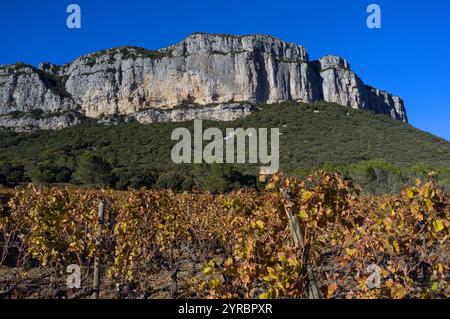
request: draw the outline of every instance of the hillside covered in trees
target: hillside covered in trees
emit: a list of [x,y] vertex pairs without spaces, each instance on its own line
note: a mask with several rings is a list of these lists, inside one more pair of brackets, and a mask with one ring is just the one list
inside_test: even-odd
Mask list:
[[[28,133],[17,133],[3,130],[0,134],[0,184],[11,185],[32,181],[39,184],[69,183],[91,187],[97,185],[110,186],[117,189],[138,188],[170,188],[177,191],[195,189],[222,192],[243,186],[258,187],[257,178],[259,165],[222,165],[188,164],[178,165],[171,162],[170,152],[176,141],[171,141],[171,133],[177,127],[186,127],[193,132],[193,122],[143,124],[135,123],[126,123],[118,116],[113,125],[98,124],[96,120],[88,119],[78,126],[55,131],[39,131]],[[229,122],[204,121],[203,127],[236,128],[280,128],[280,170],[287,174],[302,177],[320,169],[339,172],[352,180],[366,192],[379,194],[397,192],[406,184],[412,184],[417,177],[424,177],[431,173],[445,189],[450,190],[450,142],[414,128],[409,125],[385,116],[328,103],[305,104],[292,102],[260,106],[258,111],[243,119]]]

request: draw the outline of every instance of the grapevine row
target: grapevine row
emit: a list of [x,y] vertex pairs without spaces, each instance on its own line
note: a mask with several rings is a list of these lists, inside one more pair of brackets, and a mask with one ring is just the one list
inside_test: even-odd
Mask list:
[[[64,188],[39,188],[32,186],[16,190],[0,217],[1,264],[6,264],[7,256],[15,246],[15,266],[21,267],[34,260],[42,267],[54,270],[63,275],[68,264],[77,264],[82,268],[84,277],[91,272],[94,255],[101,255],[105,279],[121,287],[131,288],[141,296],[149,296],[152,287],[151,276],[162,271],[167,272],[171,279],[171,296],[222,298],[308,298],[308,271],[313,273],[322,298],[425,298],[434,297],[449,298],[449,261],[450,198],[432,182],[417,181],[415,186],[405,188],[401,194],[381,197],[364,196],[347,180],[336,174],[319,172],[305,180],[275,175],[263,192],[244,189],[221,195],[182,193],[148,190],[124,192],[71,190]],[[287,211],[292,212],[299,221],[302,233],[302,246],[293,241]],[[373,263],[380,268],[381,287],[369,290],[367,267]],[[98,224],[97,207],[99,199],[106,201],[106,214],[103,228]],[[188,281],[180,285],[179,272],[188,268],[191,274]],[[95,244],[100,238],[102,243],[100,250]]]

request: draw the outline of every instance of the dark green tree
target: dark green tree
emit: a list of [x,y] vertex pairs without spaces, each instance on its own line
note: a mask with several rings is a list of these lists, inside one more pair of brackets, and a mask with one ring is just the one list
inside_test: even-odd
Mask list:
[[160,175],[155,185],[157,189],[170,189],[174,191],[180,191],[184,190],[183,188],[185,180],[185,178],[182,174],[175,172],[171,171]]
[[92,153],[86,152],[81,155],[78,159],[78,166],[76,170],[73,175],[74,180],[79,183],[87,185],[98,185],[107,186],[111,184],[113,178],[111,165],[105,160],[101,157],[97,155]]
[[25,174],[25,170],[23,165],[18,165],[8,162],[0,162],[0,174],[2,174],[6,179],[6,183],[9,184],[14,184],[22,182],[27,182],[28,180]]
[[242,174],[235,169],[231,165],[223,164],[207,164],[197,165],[195,168],[194,180],[195,182],[195,187],[201,190],[208,191],[212,193],[222,193],[227,192],[239,187],[242,179],[243,178]]
[[116,177],[115,186],[116,188],[122,190],[127,190],[128,188],[135,189],[139,189],[143,187],[150,188],[154,186],[158,178],[158,174],[155,171],[143,168],[135,168],[137,169],[123,170],[119,169],[115,170],[115,179]]
[[0,175],[0,186],[7,186],[7,184],[8,184],[5,176],[1,174]]
[[34,183],[42,184],[57,183],[69,183],[72,175],[72,171],[66,167],[53,165],[49,164],[40,164],[34,169],[30,173],[31,178]]

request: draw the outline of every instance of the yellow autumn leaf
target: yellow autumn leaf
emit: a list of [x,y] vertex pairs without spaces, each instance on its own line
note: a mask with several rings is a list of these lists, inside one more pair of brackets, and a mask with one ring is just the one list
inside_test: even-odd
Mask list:
[[214,269],[214,268],[210,266],[206,266],[203,270],[203,273],[206,275],[208,275],[212,274],[212,273]]
[[443,222],[439,219],[436,219],[433,223],[433,225],[435,232],[439,232],[443,230],[444,228]]
[[256,224],[259,229],[262,230],[264,229],[264,222],[260,220],[256,221]]
[[211,287],[216,287],[220,284],[220,280],[219,278],[215,278],[211,280],[210,281],[209,283]]
[[259,299],[269,299],[269,293],[265,292],[267,293],[264,293],[260,294]]
[[304,191],[302,195],[302,200],[306,201],[313,197],[314,193],[310,191]]
[[275,184],[274,183],[270,183],[266,185],[266,190],[273,190],[275,188]]
[[290,256],[288,259],[288,264],[293,267],[299,266],[298,265],[298,261],[296,257],[294,256]]
[[332,298],[334,294],[334,293],[338,287],[337,284],[333,283],[329,285],[327,289],[327,298]]
[[309,215],[303,210],[298,213],[300,214],[298,214],[300,219],[303,220],[307,220],[309,217]]
[[233,260],[230,256],[229,259],[228,257],[224,264],[226,268],[227,267],[228,267],[232,265],[233,264]]
[[390,230],[392,226],[392,219],[388,217],[386,217],[383,221],[384,225],[385,225],[387,230]]
[[246,244],[246,255],[248,259],[251,255],[251,253],[253,249],[253,240],[249,240]]
[[287,260],[286,255],[284,252],[279,252],[277,256],[279,261],[281,262],[285,262]]
[[129,280],[133,279],[133,271],[132,270],[128,270],[127,273],[127,277]]
[[345,251],[348,256],[352,256],[356,253],[356,249],[354,249],[347,247],[345,250]]
[[406,191],[406,194],[408,198],[413,199],[414,197],[414,193],[412,189],[408,188]]
[[434,282],[431,287],[432,292],[433,291],[437,291],[439,288],[439,284],[438,282]]
[[394,241],[393,243],[394,251],[397,253],[401,252],[400,251],[399,245],[397,241]]

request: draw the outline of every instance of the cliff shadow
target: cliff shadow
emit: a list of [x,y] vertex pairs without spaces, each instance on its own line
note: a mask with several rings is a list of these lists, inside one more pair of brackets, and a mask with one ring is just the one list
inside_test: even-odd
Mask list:
[[255,94],[256,104],[263,104],[268,102],[270,93],[270,85],[268,79],[268,75],[264,58],[263,52],[260,50],[255,50],[254,56],[254,60],[257,72],[256,76],[257,84],[256,82]]

